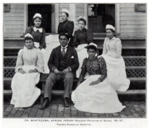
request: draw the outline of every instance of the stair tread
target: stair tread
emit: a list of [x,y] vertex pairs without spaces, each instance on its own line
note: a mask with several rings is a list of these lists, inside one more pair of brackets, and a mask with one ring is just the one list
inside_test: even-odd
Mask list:
[[[146,92],[146,90],[127,90],[129,91],[124,91],[120,92],[122,91],[117,91],[118,94],[145,94]],[[52,93],[55,94],[63,94],[64,92],[64,90],[52,90]],[[3,93],[6,94],[12,94],[12,90],[4,90]],[[42,93],[44,92],[43,90]]]
[[[145,69],[147,67],[145,66],[126,66],[126,69]],[[13,67],[11,67],[9,66],[10,67],[6,66],[4,66],[4,69],[15,69],[14,65]]]
[[[147,79],[144,77],[136,78],[138,77],[134,78],[132,77],[127,79],[130,79],[128,80],[135,81],[136,80],[141,81],[145,81]],[[13,79],[11,78],[5,78],[2,80],[7,81],[11,81]]]
[[[123,58],[146,58],[146,56],[123,56]],[[2,58],[17,58],[17,56],[5,56]]]

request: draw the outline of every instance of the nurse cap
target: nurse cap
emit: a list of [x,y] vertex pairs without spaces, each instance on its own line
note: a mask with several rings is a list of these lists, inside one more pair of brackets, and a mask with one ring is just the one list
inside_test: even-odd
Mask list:
[[27,38],[34,39],[32,35],[29,33],[28,33],[24,36],[25,40]]
[[69,16],[69,10],[65,9],[63,9],[62,8],[61,13],[67,13]]
[[115,31],[115,27],[109,24],[106,25],[106,30],[109,29],[113,29],[111,30]]
[[84,47],[88,49],[90,47],[95,47],[97,50],[97,44],[91,42],[88,46]]
[[33,19],[38,18],[42,19],[42,18],[41,14],[37,13],[33,16]]
[[79,15],[78,20],[83,19],[86,21],[86,17],[80,16]]

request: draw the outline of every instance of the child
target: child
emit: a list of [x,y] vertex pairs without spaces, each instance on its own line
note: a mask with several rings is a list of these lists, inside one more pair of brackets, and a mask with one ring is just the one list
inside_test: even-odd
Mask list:
[[34,46],[39,49],[41,50],[43,56],[44,66],[44,73],[49,73],[49,69],[47,65],[48,60],[49,56],[49,53],[45,50],[46,46],[45,39],[45,29],[41,27],[42,22],[42,18],[41,14],[37,13],[33,16],[33,23],[34,25],[27,28],[25,34],[29,33],[33,36],[34,40]]
[[12,80],[11,86],[13,94],[12,95],[11,104],[13,104],[15,108],[16,107],[27,107],[32,106],[37,99],[41,93],[40,89],[37,88],[36,85],[39,81],[40,77],[40,73],[43,72],[44,68],[43,64],[42,55],[39,49],[34,48],[34,39],[31,34],[26,34],[25,37],[24,42],[25,40],[25,44],[24,48],[19,51],[16,64],[15,72],[16,72]]

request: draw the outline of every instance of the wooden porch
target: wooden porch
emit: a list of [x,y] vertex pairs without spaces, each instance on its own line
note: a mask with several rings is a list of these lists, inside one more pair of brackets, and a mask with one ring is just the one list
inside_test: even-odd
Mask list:
[[11,104],[7,101],[4,102],[4,106],[3,117],[6,118],[146,118],[146,107],[145,102],[141,101],[123,101],[123,104],[126,105],[126,108],[122,111],[118,113],[104,114],[106,113],[102,114],[94,113],[82,112],[74,108],[73,103],[70,108],[65,108],[63,104],[63,99],[60,97],[55,97],[54,99],[53,97],[51,104],[44,110],[40,110],[39,107],[40,106],[39,102],[37,102],[31,107],[24,109],[18,108],[14,108],[13,105],[9,105]]

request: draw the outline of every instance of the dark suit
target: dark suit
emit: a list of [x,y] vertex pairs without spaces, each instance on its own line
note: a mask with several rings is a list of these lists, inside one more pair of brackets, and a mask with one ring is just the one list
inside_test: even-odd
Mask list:
[[56,74],[53,72],[56,67],[59,71],[63,71],[62,69],[60,70],[60,61],[62,57],[61,56],[62,52],[61,54],[61,46],[57,46],[59,47],[54,48],[51,54],[48,64],[49,68],[51,72],[49,76],[46,81],[45,89],[44,94],[44,98],[48,97],[50,101],[51,99],[51,92],[54,85],[57,80],[63,79],[64,81],[65,92],[64,93],[64,98],[67,97],[69,97],[70,93],[72,89],[73,82],[73,78],[77,69],[78,69],[79,65],[79,63],[77,53],[75,49],[69,46],[68,47],[64,58],[66,59],[66,68],[71,68],[71,71],[65,74]]

